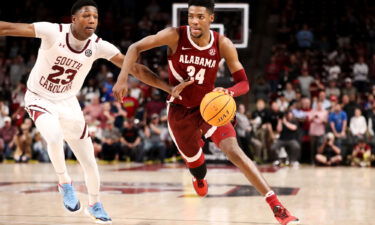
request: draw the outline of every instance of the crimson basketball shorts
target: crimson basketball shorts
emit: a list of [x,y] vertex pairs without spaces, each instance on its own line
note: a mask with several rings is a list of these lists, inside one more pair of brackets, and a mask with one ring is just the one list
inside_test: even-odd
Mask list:
[[226,125],[218,127],[212,126],[206,123],[201,116],[199,109],[199,107],[191,108],[187,108],[181,105],[169,103],[167,107],[168,115],[168,127],[170,134],[182,157],[183,157],[189,168],[195,168],[201,165],[204,161],[204,155],[202,149],[204,142],[201,137],[210,138],[218,147],[221,141],[229,137],[236,137],[236,133],[232,124],[230,122]]

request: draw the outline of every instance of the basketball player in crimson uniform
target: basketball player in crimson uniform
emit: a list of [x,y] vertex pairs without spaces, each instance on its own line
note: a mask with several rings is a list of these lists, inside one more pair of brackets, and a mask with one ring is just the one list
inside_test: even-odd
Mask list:
[[[201,116],[199,110],[200,103],[205,94],[211,91],[221,91],[234,97],[245,94],[249,89],[246,73],[238,59],[237,52],[233,44],[229,39],[210,30],[210,26],[214,18],[214,5],[213,0],[189,0],[188,19],[189,26],[184,26],[177,28],[167,28],[154,35],[149,36],[133,44],[128,50],[118,80],[113,89],[116,98],[120,99],[125,95],[127,87],[126,80],[129,72],[141,52],[157,47],[167,45],[169,50],[168,62],[169,66],[169,82],[173,85],[189,80],[194,81],[181,92],[181,98],[168,97],[168,125],[171,136],[191,173],[193,177],[193,185],[198,195],[205,196],[208,190],[208,186],[205,177],[207,170],[204,155],[202,151],[202,135],[211,139],[244,174],[247,178],[266,199],[275,215],[276,219],[282,224],[298,224],[298,219],[290,214],[279,201],[276,195],[270,188],[255,165],[244,153],[238,145],[234,128],[230,123],[220,127],[213,127],[206,123]],[[219,61],[224,58],[235,81],[235,85],[227,89],[214,87]]]
[[[100,182],[98,169],[94,155],[93,146],[80,106],[76,97],[94,61],[99,58],[105,58],[121,68],[124,57],[116,47],[100,38],[94,33],[98,23],[98,12],[96,3],[92,0],[79,0],[72,6],[72,24],[56,24],[45,22],[41,22],[30,24],[0,22],[0,36],[10,36],[33,37],[42,39],[41,46],[39,50],[37,60],[30,74],[27,84],[28,89],[25,96],[25,108],[36,125],[38,129],[47,142],[49,155],[59,180],[59,190],[62,195],[65,208],[71,212],[76,212],[82,208],[76,194],[66,168],[63,147],[63,140],[66,140],[83,168],[89,199],[89,205],[85,211],[99,223],[111,223],[111,219],[105,211],[99,199]],[[173,88],[164,82],[144,66],[136,65],[130,71],[141,80],[148,84],[162,89],[177,97],[187,83],[183,83]]]

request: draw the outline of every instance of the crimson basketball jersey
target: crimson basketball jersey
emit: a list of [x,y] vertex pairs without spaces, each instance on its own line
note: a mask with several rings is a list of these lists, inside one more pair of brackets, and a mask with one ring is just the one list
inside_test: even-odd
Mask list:
[[210,41],[208,45],[201,47],[194,43],[190,35],[190,30],[189,26],[182,26],[178,28],[179,36],[179,40],[177,48],[174,54],[168,56],[169,72],[169,83],[174,86],[185,80],[194,79],[194,83],[186,87],[181,93],[182,100],[173,98],[172,96],[169,96],[169,101],[174,103],[183,105],[187,107],[194,107],[199,106],[201,101],[205,94],[213,90],[217,74],[219,63],[221,59],[219,48],[219,33],[210,30]]

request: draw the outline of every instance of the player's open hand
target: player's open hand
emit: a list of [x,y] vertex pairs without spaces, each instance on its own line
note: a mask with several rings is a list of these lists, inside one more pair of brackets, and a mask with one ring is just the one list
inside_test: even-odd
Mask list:
[[216,87],[213,91],[221,92],[225,92],[224,93],[233,97],[234,93],[233,91],[229,91],[228,89],[221,87]]
[[112,89],[114,96],[118,102],[119,101],[122,102],[124,97],[125,97],[128,91],[128,84],[125,82],[116,82]]
[[178,99],[182,100],[182,96],[181,98],[180,94],[186,86],[190,85],[195,82],[194,81],[193,79],[192,79],[188,81],[184,81],[179,84],[172,89],[171,94],[173,97]]

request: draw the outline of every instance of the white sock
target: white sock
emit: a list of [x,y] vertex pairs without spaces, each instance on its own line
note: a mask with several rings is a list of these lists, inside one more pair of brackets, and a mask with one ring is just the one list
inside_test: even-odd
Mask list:
[[93,195],[89,193],[88,195],[89,199],[89,205],[91,206],[98,202],[100,202],[100,197],[99,193],[98,195]]
[[265,198],[267,198],[275,194],[274,191],[273,192],[272,190],[268,192],[265,196]]
[[67,141],[73,152],[83,168],[86,186],[87,188],[89,200],[89,204],[92,205],[99,201],[100,181],[99,172],[98,168],[94,154],[94,150],[91,138],[87,137],[89,138],[75,140],[71,139]]
[[47,143],[47,148],[49,156],[55,171],[58,177],[60,184],[67,183],[71,183],[71,179],[67,172],[65,161],[65,157],[63,147],[63,137],[62,130],[59,123],[58,118],[48,113],[46,113],[40,116],[39,116],[35,123],[38,130],[46,141]]
[[57,175],[59,180],[59,184],[61,184],[72,183],[71,179],[66,170],[65,172],[61,173],[56,172]]

